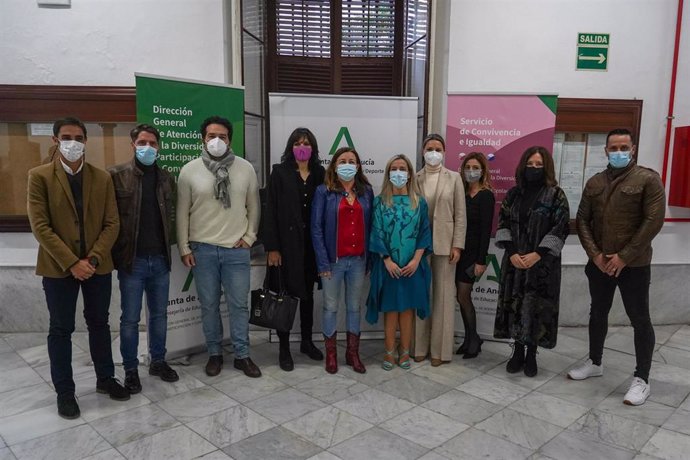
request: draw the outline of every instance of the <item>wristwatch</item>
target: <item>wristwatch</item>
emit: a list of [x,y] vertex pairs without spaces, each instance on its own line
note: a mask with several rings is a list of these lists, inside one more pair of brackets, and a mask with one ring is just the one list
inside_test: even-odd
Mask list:
[[99,265],[99,261],[97,257],[96,256],[92,256],[89,258],[89,262],[92,267],[97,268]]

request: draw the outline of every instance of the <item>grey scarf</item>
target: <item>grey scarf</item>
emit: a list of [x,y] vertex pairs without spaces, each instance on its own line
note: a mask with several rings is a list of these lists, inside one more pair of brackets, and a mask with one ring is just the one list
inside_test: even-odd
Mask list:
[[214,192],[215,198],[221,201],[223,205],[226,209],[231,207],[231,202],[229,190],[230,186],[229,175],[228,171],[234,162],[235,156],[230,147],[224,155],[218,158],[212,156],[207,152],[205,148],[202,148],[202,160],[207,169],[215,175]]

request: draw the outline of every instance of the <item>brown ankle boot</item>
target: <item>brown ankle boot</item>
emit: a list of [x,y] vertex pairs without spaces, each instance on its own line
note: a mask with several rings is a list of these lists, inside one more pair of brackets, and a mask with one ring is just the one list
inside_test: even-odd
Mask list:
[[337,359],[337,332],[333,332],[335,333],[330,337],[324,335],[326,352],[325,368],[327,372],[331,374],[335,374],[338,370]]
[[358,373],[365,373],[366,371],[365,367],[361,361],[359,355],[359,347],[360,335],[356,335],[353,333],[347,332],[346,364],[352,366],[353,370]]

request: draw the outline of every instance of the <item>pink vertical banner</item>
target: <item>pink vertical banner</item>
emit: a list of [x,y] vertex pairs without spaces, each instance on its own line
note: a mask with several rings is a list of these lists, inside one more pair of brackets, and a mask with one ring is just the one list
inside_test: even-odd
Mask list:
[[[519,95],[492,95],[448,94],[445,167],[458,172],[464,156],[475,151],[483,153],[488,158],[492,185],[496,198],[493,234],[498,222],[498,211],[508,190],[515,185],[515,170],[521,156],[528,147],[539,145],[552,152],[555,127],[557,96]],[[492,337],[499,286],[501,262],[503,251],[495,247],[492,239],[487,257],[487,270],[473,286],[472,296],[477,316],[477,332],[487,339]],[[463,331],[461,315],[457,314],[455,318],[455,331]]]
[[[527,148],[537,145],[545,147],[548,151],[552,151],[556,115],[557,95],[496,95],[448,94],[446,140],[447,147],[445,166],[457,172],[465,155],[475,151],[483,153],[489,161],[492,184],[496,197],[496,213],[507,191],[515,184],[515,169],[522,154]],[[497,216],[494,220],[494,231],[497,224]]]

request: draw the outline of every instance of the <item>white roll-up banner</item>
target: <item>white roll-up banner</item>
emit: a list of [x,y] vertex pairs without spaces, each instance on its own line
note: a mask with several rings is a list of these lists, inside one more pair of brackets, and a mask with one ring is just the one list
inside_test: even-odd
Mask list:
[[[313,132],[317,140],[322,164],[327,169],[331,157],[339,147],[347,146],[355,149],[359,154],[364,173],[373,186],[375,194],[379,194],[387,161],[396,154],[406,154],[415,165],[418,148],[417,131],[417,118],[418,102],[416,97],[384,97],[269,93],[270,117],[270,157],[272,165],[278,163],[291,133],[298,127],[305,127]],[[321,332],[322,291],[316,291],[314,298],[314,332]],[[382,321],[375,325],[370,325],[364,320],[365,312],[364,304],[368,290],[368,279],[362,293],[362,331],[383,331]],[[337,331],[345,331],[345,308],[339,310]],[[299,324],[297,317],[294,324]],[[293,332],[300,329],[295,327]]]

